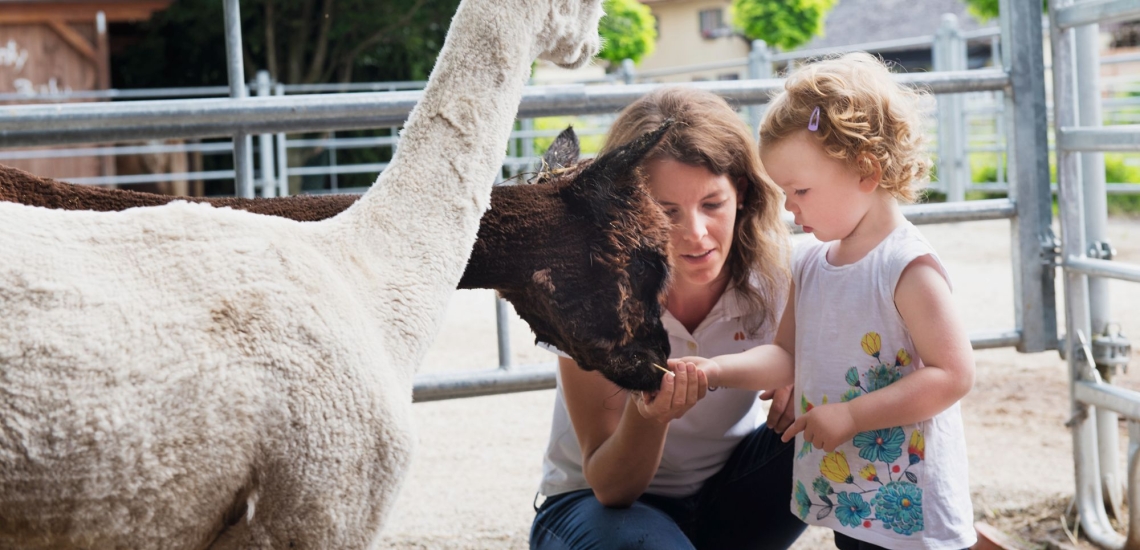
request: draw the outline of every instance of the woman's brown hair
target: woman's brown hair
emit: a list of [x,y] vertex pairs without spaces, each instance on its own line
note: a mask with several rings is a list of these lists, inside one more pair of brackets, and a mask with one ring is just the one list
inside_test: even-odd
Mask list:
[[777,190],[763,170],[755,141],[749,128],[724,99],[712,93],[688,87],[666,87],[652,91],[625,108],[612,125],[602,152],[618,147],[657,127],[668,118],[678,122],[642,163],[666,157],[689,165],[703,167],[715,174],[727,176],[739,188],[741,199],[734,229],[733,242],[725,267],[728,271],[729,285],[746,305],[745,329],[753,334],[762,326],[774,322],[782,309],[790,274],[788,265],[790,244],[787,226],[780,217],[781,201]]

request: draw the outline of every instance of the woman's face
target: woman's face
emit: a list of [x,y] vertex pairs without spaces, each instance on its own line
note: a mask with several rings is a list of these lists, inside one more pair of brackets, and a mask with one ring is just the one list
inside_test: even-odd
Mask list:
[[714,174],[703,167],[690,165],[671,159],[658,159],[646,163],[650,192],[662,206],[673,224],[670,235],[672,250],[673,275],[675,283],[702,286],[717,282],[728,276],[724,268],[732,246],[738,202],[737,190],[728,176]]

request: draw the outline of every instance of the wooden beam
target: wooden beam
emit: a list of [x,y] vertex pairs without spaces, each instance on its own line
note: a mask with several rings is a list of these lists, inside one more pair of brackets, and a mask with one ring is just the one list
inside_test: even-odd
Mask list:
[[141,21],[147,20],[156,12],[167,8],[174,0],[129,0],[116,2],[112,0],[97,3],[80,0],[61,1],[57,2],[15,1],[0,0],[0,24],[32,24],[45,23],[51,20],[88,23],[94,20],[98,11],[104,11],[108,22]]
[[49,20],[46,24],[53,29],[60,37],[77,51],[95,64],[99,64],[99,57],[94,46],[87,41],[88,40],[66,23],[58,20]]

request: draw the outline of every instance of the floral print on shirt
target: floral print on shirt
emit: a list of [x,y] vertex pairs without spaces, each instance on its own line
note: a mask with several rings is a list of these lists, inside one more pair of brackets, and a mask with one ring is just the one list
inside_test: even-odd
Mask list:
[[[833,514],[842,526],[872,528],[878,521],[882,527],[903,535],[911,535],[923,530],[922,490],[918,485],[918,476],[910,469],[925,460],[925,441],[921,429],[905,430],[901,426],[858,433],[851,442],[859,456],[849,458],[843,449],[824,454],[819,465],[820,475],[812,481],[810,493],[802,480],[797,480],[794,489],[795,508],[801,520],[805,520],[814,511],[816,520],[822,520]],[[864,352],[876,362],[863,372],[857,367],[850,367],[844,375],[848,388],[840,398],[845,402],[887,386],[901,378],[901,368],[911,365],[912,359],[904,349],[900,349],[889,362],[883,360],[881,336],[875,332],[868,332],[862,338],[860,344]],[[804,414],[815,406],[806,396],[801,396],[800,413]],[[816,450],[806,441],[797,456],[800,460]],[[821,397],[821,404],[827,404],[827,395]]]

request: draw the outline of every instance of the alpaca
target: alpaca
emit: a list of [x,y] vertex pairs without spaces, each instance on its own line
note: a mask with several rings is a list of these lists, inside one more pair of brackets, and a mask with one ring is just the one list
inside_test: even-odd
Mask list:
[[[631,389],[655,389],[659,384],[659,371],[642,368],[649,363],[663,364],[669,353],[668,339],[660,320],[660,305],[668,274],[668,222],[651,198],[637,187],[641,173],[635,165],[666,132],[670,122],[655,132],[593,161],[578,163],[578,140],[570,127],[557,136],[543,157],[544,168],[535,178],[538,186],[502,185],[492,188],[491,207],[483,216],[470,260],[458,284],[458,289],[487,288],[497,290],[531,327],[538,340],[552,344],[571,355],[584,370],[597,370],[620,386]],[[64,210],[120,211],[128,208],[157,206],[177,200],[200,202],[301,221],[319,221],[338,214],[357,200],[358,195],[326,195],[252,199],[180,197],[63,183],[0,165],[0,200]],[[596,190],[587,201],[583,190]],[[596,252],[588,255],[593,241]],[[564,200],[563,195],[579,200]]]
[[437,332],[442,314],[469,257],[533,59],[538,56],[570,67],[586,62],[597,52],[601,0],[462,0],[421,100],[409,117],[399,151],[369,191],[345,211],[321,222],[305,223],[187,201],[117,212],[75,212],[0,203],[0,434],[0,548],[364,548],[373,546],[397,495],[412,450],[411,395],[414,370]]

